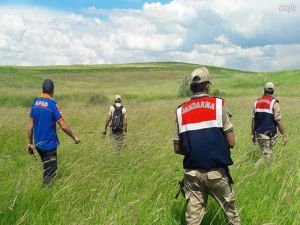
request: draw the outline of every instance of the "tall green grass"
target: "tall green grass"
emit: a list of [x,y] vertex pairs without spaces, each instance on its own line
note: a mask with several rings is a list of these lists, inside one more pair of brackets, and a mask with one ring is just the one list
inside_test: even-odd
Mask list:
[[[5,81],[6,85],[0,83],[0,141],[1,145],[0,156],[0,224],[57,225],[90,224],[141,225],[148,224],[169,225],[184,224],[184,198],[174,198],[178,188],[177,183],[183,177],[182,157],[173,153],[172,142],[174,131],[174,112],[177,106],[187,99],[176,98],[181,80],[194,69],[196,65],[173,63],[151,64],[55,67],[16,67],[0,68],[0,79]],[[277,73],[260,74],[215,68],[210,68],[213,78],[213,87],[226,91],[225,102],[233,114],[232,120],[237,141],[236,148],[231,152],[235,163],[231,168],[235,183],[234,187],[243,224],[258,225],[264,224],[291,225],[299,224],[300,218],[299,206],[300,166],[298,114],[300,114],[300,96],[293,88],[299,84],[298,71],[285,71]],[[82,140],[80,145],[74,145],[70,139],[59,130],[61,144],[58,151],[58,177],[54,184],[46,189],[42,189],[42,164],[26,153],[26,131],[31,98],[39,95],[42,81],[46,76],[55,80],[55,95],[67,121]],[[263,82],[271,79],[279,87],[276,91],[281,107],[283,119],[286,125],[289,142],[285,147],[278,139],[271,164],[256,165],[259,158],[259,147],[251,144],[250,129],[252,103],[261,94]],[[103,129],[109,106],[115,94],[121,94],[128,113],[128,133],[120,156],[114,155],[108,134],[104,139],[101,133]],[[225,224],[222,212],[214,201],[210,198],[203,224]],[[19,98],[28,100],[29,104],[15,101]]]

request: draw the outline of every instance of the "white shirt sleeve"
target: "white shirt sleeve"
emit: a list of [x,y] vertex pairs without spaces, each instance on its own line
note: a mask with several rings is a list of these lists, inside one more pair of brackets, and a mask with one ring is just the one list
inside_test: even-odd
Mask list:
[[114,111],[115,110],[113,106],[111,105],[109,110],[108,115],[111,116],[113,115]]

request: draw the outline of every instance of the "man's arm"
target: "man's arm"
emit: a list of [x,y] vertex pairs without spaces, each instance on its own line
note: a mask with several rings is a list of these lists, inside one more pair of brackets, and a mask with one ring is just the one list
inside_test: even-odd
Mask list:
[[174,148],[174,152],[177,154],[184,155],[184,152],[182,148],[179,140],[177,140],[173,139]]
[[112,118],[112,116],[113,115],[109,114],[106,120],[104,131],[103,130],[103,135],[106,135],[108,126],[109,126],[110,122]]
[[177,154],[184,155],[184,152],[182,146],[180,142],[179,134],[178,125],[177,116],[176,114],[175,127],[175,131],[173,140],[174,152]]
[[252,118],[251,126],[251,130],[252,140],[253,144],[256,144],[255,129],[255,120],[256,119]]
[[230,148],[234,148],[235,144],[235,136],[233,130],[233,126],[230,120],[229,114],[227,108],[223,106],[222,113],[223,131],[225,135],[227,143],[229,147]]
[[27,130],[28,136],[28,142],[27,149],[28,153],[33,154],[34,154],[33,136],[33,132],[34,122],[33,118],[30,117],[28,125],[28,132]]
[[284,124],[282,120],[281,120],[277,121],[277,123],[278,129],[280,133],[282,136],[282,140],[285,146],[286,143],[287,145],[288,140],[287,142],[287,137],[285,133],[284,126]]
[[68,125],[64,120],[65,119],[62,119],[58,121],[58,123],[63,131],[74,140],[75,144],[81,143],[80,142],[80,141],[78,137],[74,135],[73,131],[71,129]]
[[235,146],[235,136],[233,130],[230,131],[225,133],[226,138],[228,145],[230,148],[234,148]]
[[274,117],[277,123],[278,129],[280,133],[282,136],[282,140],[285,145],[287,142],[287,137],[285,133],[284,124],[282,120],[280,109],[279,103],[277,102],[276,102],[273,107],[273,109]]

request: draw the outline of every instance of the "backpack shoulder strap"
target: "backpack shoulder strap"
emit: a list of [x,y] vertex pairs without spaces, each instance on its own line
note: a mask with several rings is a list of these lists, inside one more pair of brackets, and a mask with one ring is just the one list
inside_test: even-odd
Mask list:
[[116,106],[116,104],[113,104],[114,109],[117,110],[115,109],[120,109],[122,112],[123,106],[122,104],[120,107]]

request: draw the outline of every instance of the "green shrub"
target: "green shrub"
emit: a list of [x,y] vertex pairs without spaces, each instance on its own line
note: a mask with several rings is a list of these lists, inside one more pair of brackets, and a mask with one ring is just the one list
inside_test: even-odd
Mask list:
[[190,77],[188,76],[186,76],[182,81],[179,87],[178,93],[178,97],[184,97],[191,96],[192,92],[191,94],[190,87]]
[[34,97],[28,96],[1,96],[0,99],[0,106],[14,107],[17,106],[27,107],[31,107],[31,105],[34,99]]
[[107,103],[109,99],[108,98],[105,94],[101,93],[100,94],[96,94],[91,96],[90,98],[89,96],[88,104],[99,105],[99,104],[103,104]]
[[221,97],[225,95],[225,92],[219,89],[213,89],[210,91],[210,95],[212,96]]

